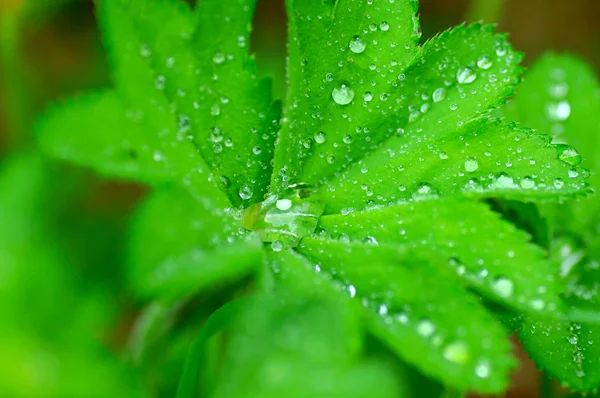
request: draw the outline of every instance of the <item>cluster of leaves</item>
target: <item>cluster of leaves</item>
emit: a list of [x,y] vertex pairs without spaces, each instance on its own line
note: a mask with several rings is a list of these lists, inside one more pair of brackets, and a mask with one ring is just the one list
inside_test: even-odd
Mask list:
[[[600,104],[600,90],[592,72],[571,57],[549,56],[534,66],[509,105],[501,107],[519,84],[521,55],[487,25],[458,26],[420,45],[416,1],[408,0],[289,0],[288,94],[283,104],[271,98],[270,80],[259,78],[247,47],[255,0],[201,0],[193,11],[178,0],[101,0],[98,13],[113,72],[114,89],[90,93],[55,106],[38,123],[39,147],[52,156],[94,169],[102,175],[146,183],[153,188],[136,211],[132,225],[127,269],[130,289],[141,300],[151,302],[135,326],[130,345],[135,361],[146,362],[160,340],[170,347],[157,364],[143,363],[150,383],[160,392],[169,376],[160,375],[160,367],[186,352],[190,334],[197,333],[199,321],[186,312],[198,297],[212,293],[227,301],[252,293],[254,298],[228,304],[211,317],[189,353],[178,393],[180,397],[196,395],[198,377],[202,394],[213,397],[257,396],[384,397],[410,396],[438,383],[457,391],[504,392],[515,363],[507,335],[516,329],[526,349],[544,370],[575,390],[594,390],[600,383],[596,357],[597,318],[586,324],[581,312],[595,309],[600,254],[597,249],[598,204],[585,196],[597,181],[579,166],[582,156],[566,142],[588,151],[589,168],[600,169],[593,161],[599,120],[593,117]],[[218,332],[233,323],[231,336]],[[11,169],[7,165],[6,184],[11,185]],[[508,120],[551,134],[543,135]]]

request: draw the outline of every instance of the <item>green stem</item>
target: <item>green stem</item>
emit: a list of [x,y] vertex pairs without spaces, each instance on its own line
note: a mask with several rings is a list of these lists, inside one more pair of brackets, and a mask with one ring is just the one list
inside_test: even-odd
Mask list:
[[29,94],[25,84],[24,71],[21,56],[21,21],[19,9],[0,11],[0,78],[4,89],[0,90],[1,102],[4,108],[2,112],[5,124],[6,141],[7,147],[5,151],[21,144],[27,137],[31,119],[31,112]]
[[472,0],[466,15],[466,20],[469,22],[483,21],[487,23],[497,23],[501,20],[505,3],[505,0]]

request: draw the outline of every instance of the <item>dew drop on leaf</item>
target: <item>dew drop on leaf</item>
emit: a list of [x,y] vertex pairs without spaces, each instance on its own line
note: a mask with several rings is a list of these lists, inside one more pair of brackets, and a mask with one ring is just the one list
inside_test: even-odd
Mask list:
[[335,102],[340,105],[346,105],[351,103],[354,98],[355,93],[349,86],[347,83],[343,83],[340,87],[335,87],[332,92],[332,97]]
[[522,178],[520,182],[520,186],[525,189],[531,189],[535,187],[535,182],[531,177],[527,176],[523,178]]
[[390,27],[388,23],[385,21],[381,22],[381,23],[379,27],[381,31],[388,31]]
[[476,171],[479,167],[479,165],[476,159],[472,158],[470,158],[466,160],[464,164],[464,167],[467,172],[472,172]]
[[443,352],[443,355],[446,360],[459,364],[464,364],[468,362],[470,358],[470,353],[468,347],[465,343],[461,341],[457,341],[450,344],[446,346]]
[[475,70],[468,66],[466,67],[460,68],[457,72],[456,76],[458,83],[463,84],[468,84],[473,82],[477,78],[477,74]]
[[276,201],[276,207],[278,210],[285,211],[289,210],[292,206],[292,201],[289,199],[281,199]]
[[363,95],[363,97],[364,101],[368,102],[372,101],[373,97],[373,96],[372,92],[368,91]]
[[497,294],[501,297],[506,298],[512,296],[514,287],[513,283],[510,279],[503,277],[498,277],[492,284],[492,288],[496,294]]
[[487,55],[483,55],[479,57],[477,61],[477,66],[482,69],[486,70],[492,67],[493,63],[493,62],[490,57],[487,56]]
[[225,59],[225,55],[221,52],[216,52],[213,57],[213,62],[216,64],[220,64],[224,63]]
[[446,95],[446,89],[442,88],[437,88],[433,93],[432,98],[435,103],[437,103],[445,99]]
[[426,338],[430,337],[434,334],[435,330],[436,329],[434,324],[428,319],[423,319],[417,323],[417,332],[422,336]]
[[359,36],[357,35],[352,38],[349,43],[349,48],[353,53],[358,54],[362,53],[365,49],[366,48],[366,44],[364,40]]
[[147,58],[151,56],[151,52],[150,47],[146,44],[145,44],[141,46],[140,51],[140,55],[145,58]]
[[568,119],[571,113],[571,107],[568,101],[562,101],[555,103],[551,103],[547,105],[546,110],[547,115],[551,120],[560,121],[564,121]]
[[553,183],[553,184],[556,189],[560,189],[563,188],[565,183],[564,182],[561,178],[556,178]]
[[210,139],[211,141],[215,143],[218,143],[222,141],[223,139],[223,135],[222,131],[219,127],[215,127],[211,130]]
[[276,240],[271,243],[271,247],[274,252],[281,252],[283,248],[283,244],[281,241],[277,240]]
[[253,195],[253,191],[252,190],[249,186],[245,185],[241,187],[239,191],[239,195],[241,199],[246,200],[250,199]]
[[491,372],[490,365],[488,361],[486,360],[482,360],[477,363],[477,364],[475,368],[475,373],[477,377],[484,379],[489,377]]
[[315,134],[314,139],[314,141],[318,144],[322,144],[326,142],[326,134],[322,131]]
[[577,150],[567,145],[562,144],[558,146],[559,155],[559,159],[573,166],[576,166],[580,164],[582,160],[581,156]]

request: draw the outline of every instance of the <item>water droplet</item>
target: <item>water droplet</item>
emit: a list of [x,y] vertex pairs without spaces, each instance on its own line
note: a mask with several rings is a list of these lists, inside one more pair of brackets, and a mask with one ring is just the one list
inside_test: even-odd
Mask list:
[[373,97],[373,96],[372,92],[368,91],[363,95],[364,102],[368,102],[372,101]]
[[574,178],[578,177],[579,173],[576,169],[570,169],[568,172],[569,179],[570,178]]
[[510,297],[513,293],[514,288],[513,283],[510,279],[503,277],[498,277],[492,284],[492,289],[501,297],[506,298]]
[[224,54],[221,52],[216,52],[213,57],[213,62],[216,64],[220,64],[224,63],[226,58]]
[[190,118],[184,115],[180,115],[182,116],[179,116],[178,125],[178,132],[183,133],[188,132],[191,126]]
[[276,240],[271,243],[271,247],[274,252],[281,252],[283,249],[283,244],[280,240]]
[[446,89],[442,88],[437,88],[433,93],[432,98],[435,103],[437,103],[445,99],[446,95]]
[[530,305],[532,309],[539,311],[543,310],[545,308],[545,304],[544,300],[539,298],[535,298],[530,301]]
[[520,186],[525,189],[531,189],[535,187],[535,182],[531,177],[527,176],[520,180]]
[[477,63],[478,67],[485,70],[489,69],[493,64],[493,62],[491,58],[486,55],[483,55],[478,58]]
[[552,120],[560,121],[564,121],[568,119],[571,113],[571,107],[568,101],[561,101],[557,103],[549,103],[546,107],[546,112],[548,117]]
[[446,360],[459,364],[465,364],[469,361],[470,357],[470,353],[467,345],[464,342],[458,341],[447,345],[443,351],[443,355]]
[[381,22],[381,23],[379,27],[381,31],[388,31],[390,27],[388,23],[385,21]]
[[482,378],[486,378],[490,376],[491,370],[489,362],[486,360],[480,360],[475,367],[475,373],[477,377]]
[[153,160],[157,162],[160,162],[164,160],[164,155],[159,151],[155,151],[153,154]]
[[439,158],[443,160],[449,159],[448,158],[448,156],[446,152],[440,152],[439,154]]
[[553,184],[556,189],[560,189],[564,187],[565,183],[564,182],[561,178],[556,178],[553,183]]
[[147,58],[151,56],[151,51],[150,47],[146,44],[145,44],[141,46],[140,51],[140,55],[145,58]]
[[218,104],[213,104],[211,107],[210,112],[212,116],[218,116],[220,113],[220,108]]
[[330,155],[327,157],[327,161],[329,164],[333,164],[334,163],[336,158],[335,157],[334,155]]
[[262,152],[262,149],[258,146],[254,146],[252,149],[253,154],[258,155]]
[[576,166],[580,164],[582,160],[581,156],[578,151],[574,148],[563,144],[558,145],[559,159],[571,165],[572,166]]
[[346,144],[351,144],[353,140],[352,136],[349,134],[345,134],[343,138],[343,142]]
[[165,87],[166,78],[164,76],[160,75],[156,77],[155,84],[155,88],[159,90],[163,90]]
[[430,337],[434,334],[435,330],[435,326],[430,320],[426,319],[422,319],[417,325],[417,332],[422,336],[426,338]]
[[334,78],[332,73],[327,73],[325,77],[326,81],[329,82],[333,81]]
[[353,53],[358,54],[362,53],[365,49],[366,47],[366,43],[360,36],[356,35],[350,40],[349,44],[349,48]]
[[567,339],[570,344],[575,345],[578,343],[578,339],[577,335],[574,334],[570,336]]
[[476,79],[477,75],[477,74],[474,69],[468,66],[466,67],[460,68],[457,72],[456,76],[458,83],[463,84],[467,84],[471,83]]
[[250,199],[253,195],[253,191],[252,190],[249,186],[245,185],[241,187],[239,191],[239,195],[241,199],[246,200]]
[[464,163],[464,167],[467,172],[472,172],[476,171],[479,167],[479,165],[476,159],[474,158],[468,158]]
[[322,131],[315,134],[314,139],[314,141],[318,144],[322,144],[326,142],[326,134]]
[[215,127],[211,130],[210,139],[211,141],[215,143],[221,142],[223,139],[223,135],[222,131],[219,127]]
[[285,211],[289,210],[292,206],[292,201],[289,199],[281,199],[276,201],[276,208],[280,210],[281,211]]
[[347,83],[343,83],[342,85],[333,89],[332,93],[332,97],[335,102],[340,105],[346,105],[351,103],[354,98],[354,92]]
[[348,285],[347,289],[349,293],[351,298],[353,298],[355,297],[357,292],[355,286],[351,285]]

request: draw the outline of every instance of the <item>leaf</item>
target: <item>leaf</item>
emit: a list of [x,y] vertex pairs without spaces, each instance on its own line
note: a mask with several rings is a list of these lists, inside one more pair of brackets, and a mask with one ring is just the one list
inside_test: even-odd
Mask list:
[[326,198],[327,212],[332,213],[368,207],[386,205],[440,197],[496,197],[529,201],[561,198],[585,192],[585,173],[579,169],[579,174],[574,177],[569,173],[574,166],[559,159],[559,149],[549,144],[549,139],[495,119],[481,118],[468,123],[453,133],[438,132],[435,142],[423,137],[405,142],[400,138],[394,138],[343,173],[333,181]]
[[[530,355],[535,360],[539,367],[558,379],[563,385],[575,390],[588,391],[596,390],[600,384],[600,375],[598,359],[600,355],[600,327],[596,324],[589,324],[581,322],[556,322],[524,319],[519,329],[519,338]],[[565,278],[566,289],[566,298],[569,304],[577,308],[583,308],[596,311],[600,302],[599,298],[600,275],[599,267],[600,261],[600,241],[597,240],[585,256],[573,267]]]
[[[175,146],[184,145],[197,147],[206,162],[220,176],[217,180],[234,205],[257,202],[265,192],[271,172],[270,160],[279,118],[279,105],[272,102],[270,82],[256,78],[254,62],[248,55],[249,24],[255,1],[239,0],[227,4],[213,0],[204,1],[199,4],[194,16],[182,2],[162,0],[143,1],[119,0],[106,5],[104,24],[107,28],[108,45],[117,66],[116,84],[125,90],[127,96],[142,110],[160,109],[170,121],[161,134]],[[143,82],[138,75],[140,69],[144,69]],[[127,36],[131,42],[116,39]],[[123,25],[128,26],[129,32],[123,31]]]
[[170,180],[174,177],[164,163],[155,160],[161,157],[146,144],[141,127],[126,116],[126,108],[116,92],[104,91],[86,95],[57,106],[47,112],[37,126],[39,144],[46,153],[59,159],[93,168],[101,174],[151,183]]
[[[318,165],[321,177],[327,176],[344,164],[350,164],[366,143],[360,135],[355,136],[352,144],[341,143],[345,134],[355,135],[354,126],[373,127],[383,123],[381,114],[358,104],[367,104],[362,100],[368,91],[376,98],[371,106],[383,107],[377,98],[390,87],[415,54],[418,37],[418,22],[415,16],[417,5],[416,1],[399,1],[394,3],[370,2],[359,0],[338,0],[333,9],[331,0],[288,0],[287,7],[290,19],[288,75],[290,84],[284,121],[279,137],[279,143],[275,157],[275,172],[272,183],[272,191],[279,192],[294,182],[311,182],[300,179],[303,164],[314,158],[320,160]],[[374,145],[386,135],[385,128],[373,129],[378,134],[372,138]],[[337,100],[346,104],[354,100],[353,105],[346,107],[337,104],[332,98],[334,90],[341,97]],[[329,164],[325,159],[335,155],[336,162]],[[341,88],[346,82],[350,82],[349,88]],[[351,118],[347,118],[349,109],[353,112]]]
[[[524,83],[519,87],[513,100],[504,110],[506,115],[530,127],[553,135],[553,142],[574,145],[577,149],[567,146],[561,146],[562,156],[577,164],[583,158],[582,165],[594,170],[600,170],[600,157],[596,151],[600,143],[597,132],[600,127],[600,121],[594,116],[600,109],[600,86],[592,69],[582,61],[570,55],[547,54],[535,63],[528,72]],[[556,205],[544,207],[544,214],[560,229],[566,229],[576,233],[594,230],[600,211],[597,198],[579,198],[561,206],[559,212]],[[590,184],[596,190],[600,187],[597,175],[593,173],[590,177]],[[576,168],[569,172],[573,175],[579,172]]]
[[196,28],[193,41],[196,58],[201,72],[198,76],[200,88],[199,107],[196,116],[200,128],[195,135],[197,144],[209,164],[215,164],[217,169],[229,182],[225,187],[234,205],[255,203],[261,201],[267,191],[272,171],[271,163],[281,110],[280,102],[273,102],[271,80],[257,77],[254,58],[248,55],[251,22],[256,0],[236,0],[224,2],[219,0],[203,0],[196,7]]
[[130,280],[134,291],[143,296],[157,297],[169,301],[249,275],[262,260],[262,245],[255,236],[239,234],[229,218],[222,213],[216,213],[206,208],[183,190],[175,188],[165,188],[156,191],[148,197],[137,213],[134,222],[129,250]]
[[345,286],[346,292],[363,306],[371,330],[397,354],[425,374],[440,380],[445,384],[459,389],[490,393],[503,391],[508,382],[508,373],[514,364],[504,330],[470,294],[452,280],[439,264],[433,265],[422,259],[415,252],[389,247],[306,238],[299,247],[299,251],[313,261],[317,272],[325,273]]
[[244,311],[231,337],[231,343],[225,355],[223,377],[214,393],[214,398],[227,397],[282,397],[298,398],[308,396],[322,398],[360,398],[373,396],[390,397],[400,397],[395,375],[384,365],[360,360],[354,342],[358,337],[356,320],[343,306],[327,300],[280,294],[257,297],[254,305]]
[[553,313],[562,306],[560,295],[562,290],[558,280],[558,267],[549,261],[541,248],[530,243],[528,235],[511,224],[503,220],[486,205],[478,202],[459,200],[423,201],[388,208],[362,212],[354,212],[344,216],[338,215],[325,216],[320,221],[320,226],[328,235],[341,240],[364,242],[371,240],[380,244],[412,248],[421,253],[422,258],[431,259],[433,264],[443,264],[443,267],[455,273],[456,277],[488,298],[522,312],[544,312]]
[[[452,132],[456,125],[461,125],[499,104],[512,90],[517,81],[516,76],[521,69],[516,65],[521,58],[513,53],[503,36],[494,36],[490,28],[473,25],[467,28],[460,27],[443,34],[424,45],[409,65],[403,64],[388,75],[388,65],[374,63],[374,71],[369,67],[351,74],[344,72],[345,68],[337,66],[338,60],[323,73],[312,73],[321,82],[318,102],[314,93],[304,102],[313,107],[302,114],[312,116],[309,124],[300,124],[294,136],[305,139],[314,137],[320,141],[316,134],[323,131],[325,138],[324,144],[316,144],[315,153],[308,159],[298,180],[309,183],[322,183],[333,173],[350,165],[378,147],[380,143],[395,135],[403,132],[405,141],[421,140],[439,133]],[[354,100],[347,105],[340,105],[333,100],[333,89],[341,87],[343,81],[354,94]],[[403,15],[401,26],[410,25],[412,11]],[[393,37],[397,34],[392,23],[392,28],[380,33]],[[366,50],[353,58],[360,59],[369,55]],[[324,75],[331,72],[333,79],[328,83]],[[399,9],[403,7],[394,3],[388,7]],[[297,119],[307,120],[306,116],[297,115]],[[499,78],[501,68],[506,78]],[[402,52],[391,50],[393,56]],[[340,52],[345,62],[347,56]],[[342,50],[346,50],[345,46],[338,45]]]

